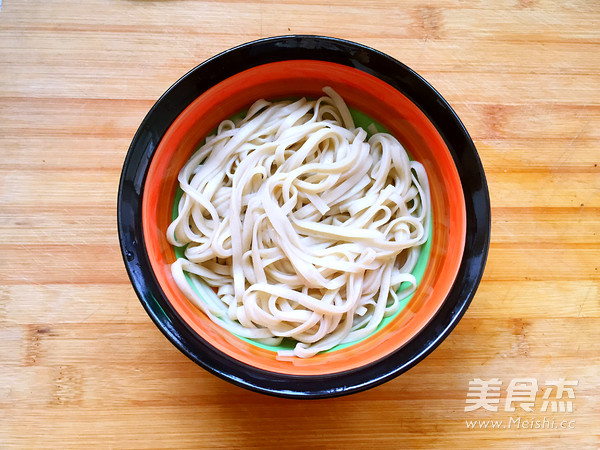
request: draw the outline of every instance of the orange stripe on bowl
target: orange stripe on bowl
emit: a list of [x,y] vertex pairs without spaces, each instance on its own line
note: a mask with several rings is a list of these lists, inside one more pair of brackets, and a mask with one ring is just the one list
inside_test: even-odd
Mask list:
[[[447,146],[433,125],[418,107],[402,94],[380,79],[351,67],[323,61],[291,60],[257,66],[228,78],[207,91],[188,106],[167,131],[155,152],[145,181],[142,209],[144,238],[152,269],[167,298],[177,312],[195,332],[220,351],[249,365],[270,371],[289,374],[310,375],[333,373],[354,369],[379,360],[409,342],[433,317],[446,298],[453,284],[461,262],[465,242],[466,216],[463,192],[459,176]],[[171,276],[170,265],[175,259],[174,251],[164,236],[169,223],[176,189],[178,172],[210,131],[223,120],[244,109],[259,98],[275,99],[298,96],[316,97],[322,95],[323,86],[331,86],[345,99],[348,105],[366,114],[383,125],[400,140],[410,154],[424,165],[430,180],[433,217],[432,248],[428,266],[422,280],[408,306],[381,331],[354,345],[307,359],[292,358],[278,359],[274,352],[250,344],[221,328],[193,306],[178,289]]]

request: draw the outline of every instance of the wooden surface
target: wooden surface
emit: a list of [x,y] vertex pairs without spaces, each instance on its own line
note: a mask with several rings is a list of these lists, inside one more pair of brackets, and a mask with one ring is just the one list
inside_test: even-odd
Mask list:
[[[279,0],[275,1],[3,0],[0,13],[0,448],[156,447],[297,448],[411,447],[596,448],[600,446],[600,8],[596,0],[425,1]],[[424,361],[399,378],[369,391],[338,399],[305,402],[273,398],[242,390],[207,373],[176,350],[150,321],[131,288],[121,259],[116,230],[116,195],[121,167],[133,134],[155,100],[184,73],[212,55],[248,40],[287,33],[325,34],[361,42],[395,56],[429,80],[455,108],[476,142],[488,177],[493,212],[492,241],[486,272],[472,306],[450,337]],[[499,411],[465,411],[469,380],[497,378],[503,382]],[[541,412],[545,382],[560,379],[576,382],[572,413]],[[504,410],[510,382],[533,377],[539,384],[533,412]],[[524,427],[468,429],[468,420],[514,420],[518,417],[574,425],[566,428]]]

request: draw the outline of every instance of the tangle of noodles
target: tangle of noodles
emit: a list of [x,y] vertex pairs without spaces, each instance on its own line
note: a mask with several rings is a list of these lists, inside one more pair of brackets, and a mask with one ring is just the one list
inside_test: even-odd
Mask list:
[[315,100],[269,102],[259,99],[249,109],[245,117],[237,121],[224,120],[181,170],[178,178],[183,194],[178,205],[178,215],[168,228],[167,237],[173,246],[186,246],[185,256],[172,263],[172,274],[181,291],[213,321],[235,334],[275,346],[286,336],[297,341],[294,350],[278,352],[286,356],[309,357],[342,343],[355,341],[370,335],[384,318],[398,311],[401,299],[416,289],[416,278],[411,274],[428,234],[430,208],[427,176],[421,163],[411,161],[399,141],[387,133],[377,133],[368,138],[363,128],[356,128],[345,102],[333,89],[326,87],[323,96]]

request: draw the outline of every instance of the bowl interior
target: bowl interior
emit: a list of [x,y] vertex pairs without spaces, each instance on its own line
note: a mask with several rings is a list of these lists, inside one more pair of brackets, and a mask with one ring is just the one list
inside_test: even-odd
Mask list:
[[[260,65],[239,73],[219,83],[201,95],[180,114],[167,131],[157,148],[150,165],[144,186],[142,205],[142,227],[147,252],[155,276],[169,302],[186,323],[203,339],[221,352],[248,365],[273,372],[301,375],[329,374],[354,369],[378,360],[393,352],[408,342],[430,321],[444,301],[453,284],[461,262],[465,241],[466,218],[464,197],[459,176],[448,148],[436,129],[419,108],[400,92],[378,78],[345,65],[315,60],[288,60]],[[210,132],[223,120],[245,109],[258,98],[275,99],[294,97],[319,97],[324,86],[331,86],[341,95],[350,107],[373,119],[398,138],[412,157],[423,164],[428,174],[431,192],[433,225],[430,240],[429,260],[418,287],[407,305],[383,328],[362,341],[306,359],[292,358],[278,358],[274,351],[251,343],[232,334],[215,324],[191,304],[179,290],[171,276],[170,265],[175,259],[175,251],[166,239],[166,230],[172,218],[172,209],[178,185],[177,176],[181,168]]]

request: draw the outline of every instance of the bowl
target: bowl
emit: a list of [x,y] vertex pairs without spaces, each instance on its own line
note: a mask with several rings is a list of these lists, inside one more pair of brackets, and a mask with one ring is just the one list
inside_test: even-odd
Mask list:
[[[118,232],[125,264],[133,287],[150,317],[169,340],[192,360],[210,372],[232,383],[261,393],[294,398],[316,398],[340,396],[368,389],[389,380],[414,366],[442,342],[461,318],[471,301],[482,276],[489,246],[490,224],[490,202],[484,172],[473,142],[454,111],[435,89],[410,68],[377,50],[352,42],[324,36],[281,36],[250,42],[226,51],[204,62],[179,79],[156,103],[142,122],[131,144],[124,163],[118,194]],[[333,87],[356,113],[359,124],[374,122],[388,130],[404,145],[411,157],[424,165],[430,181],[432,211],[431,234],[417,268],[418,288],[403,304],[402,308],[365,339],[305,358],[277,356],[277,348],[259,344],[232,334],[213,322],[190,302],[177,286],[171,274],[170,265],[176,258],[175,250],[166,240],[166,229],[172,219],[178,186],[177,176],[181,168],[208,135],[221,121],[241,112],[259,98],[274,99],[320,96],[324,86]]]

